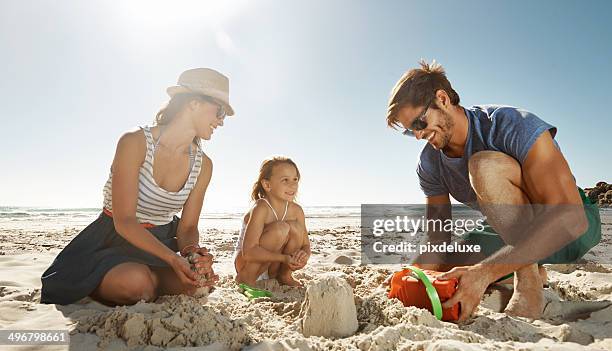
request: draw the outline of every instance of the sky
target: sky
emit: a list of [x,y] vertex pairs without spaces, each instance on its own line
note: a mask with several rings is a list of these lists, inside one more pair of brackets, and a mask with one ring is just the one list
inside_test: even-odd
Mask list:
[[288,155],[298,164],[302,176],[298,201],[305,206],[356,205],[364,203],[422,203],[424,199],[415,174],[416,160],[424,142],[408,138],[385,126],[386,103],[392,86],[406,70],[416,67],[419,59],[436,60],[443,65],[464,107],[479,104],[505,104],[527,109],[558,128],[557,139],[579,185],[586,188],[601,180],[611,181],[612,165],[606,151],[610,149],[609,95],[612,78],[612,27],[609,23],[612,1],[348,1],[272,1],[64,1],[0,0],[0,120],[2,135],[0,139],[0,206],[101,207],[103,186],[108,176],[118,138],[127,131],[150,123],[168,97],[165,92],[183,70],[198,67],[211,67],[230,77],[230,101],[236,111],[203,147],[215,166],[205,201],[205,210],[248,206],[250,190],[262,161],[272,155]]

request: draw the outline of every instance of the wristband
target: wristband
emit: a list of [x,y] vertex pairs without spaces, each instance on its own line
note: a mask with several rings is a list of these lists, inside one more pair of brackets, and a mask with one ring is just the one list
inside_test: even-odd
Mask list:
[[198,249],[200,248],[198,244],[190,244],[184,247],[180,250],[180,255],[184,257],[188,254],[185,250],[191,248]]

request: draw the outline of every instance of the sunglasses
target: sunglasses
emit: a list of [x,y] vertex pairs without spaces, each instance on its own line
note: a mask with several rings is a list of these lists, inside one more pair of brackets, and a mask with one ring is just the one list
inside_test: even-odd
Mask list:
[[424,110],[418,115],[412,123],[411,122],[410,128],[406,128],[402,133],[404,135],[414,137],[415,135],[414,131],[419,131],[424,129],[427,127],[427,123],[425,120],[426,114],[430,106],[434,99],[432,98],[426,106]]
[[216,105],[218,109],[217,110],[216,117],[219,119],[223,119],[226,117],[227,113],[223,105],[213,98],[202,94],[201,99],[212,104]]

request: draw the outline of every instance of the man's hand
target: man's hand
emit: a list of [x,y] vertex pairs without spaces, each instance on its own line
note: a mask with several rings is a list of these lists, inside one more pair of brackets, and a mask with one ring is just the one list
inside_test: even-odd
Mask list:
[[437,277],[440,280],[455,278],[459,280],[458,288],[453,297],[442,304],[442,308],[449,308],[460,302],[460,314],[459,321],[464,321],[469,318],[478,306],[486,289],[491,282],[488,274],[481,265],[457,267]]

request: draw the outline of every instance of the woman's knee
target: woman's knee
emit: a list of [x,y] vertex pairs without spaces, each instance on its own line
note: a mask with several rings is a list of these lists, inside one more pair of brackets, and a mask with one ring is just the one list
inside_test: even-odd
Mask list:
[[148,302],[155,300],[157,296],[157,280],[154,274],[148,266],[140,264],[131,267],[123,273],[120,280],[117,285],[118,293],[128,302],[135,303],[141,300],[144,300]]

